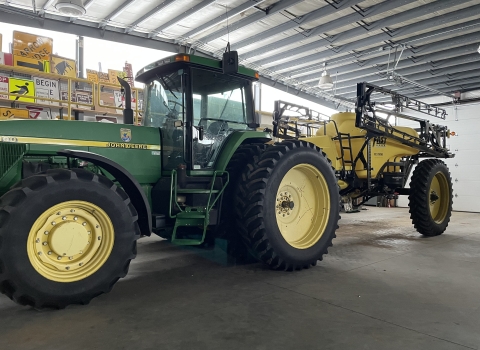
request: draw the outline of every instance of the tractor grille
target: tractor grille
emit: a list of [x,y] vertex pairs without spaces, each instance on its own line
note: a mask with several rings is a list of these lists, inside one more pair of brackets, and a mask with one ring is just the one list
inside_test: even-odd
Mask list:
[[11,167],[17,163],[22,158],[26,148],[24,144],[20,144],[0,143],[0,179],[9,171]]

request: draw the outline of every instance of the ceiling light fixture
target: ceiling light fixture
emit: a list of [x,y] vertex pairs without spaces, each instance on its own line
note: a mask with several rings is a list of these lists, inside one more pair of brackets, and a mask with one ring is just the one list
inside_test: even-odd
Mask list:
[[86,8],[84,7],[83,0],[59,0],[55,6],[55,7],[60,14],[65,16],[72,17],[79,17],[85,15],[86,11]]
[[323,90],[325,90],[332,89],[334,84],[333,85],[333,81],[326,69],[326,63],[324,63],[324,70],[318,84],[318,87]]

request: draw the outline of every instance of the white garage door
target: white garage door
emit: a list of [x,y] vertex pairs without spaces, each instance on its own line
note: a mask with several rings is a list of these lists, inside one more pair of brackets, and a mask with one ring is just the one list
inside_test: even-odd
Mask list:
[[[449,168],[452,177],[453,185],[453,210],[459,211],[480,212],[480,108],[480,104],[458,105],[456,111],[451,107],[446,107],[448,115],[446,121],[440,120],[436,121],[435,118],[428,118],[433,123],[437,122],[448,126],[450,130],[455,131],[456,135],[448,139],[447,143],[453,153],[455,153],[455,158],[444,160]],[[398,203],[401,206],[408,206],[408,200],[406,196],[400,196]]]
[[473,105],[462,105],[457,107],[456,115],[458,120],[455,120],[455,112],[452,108],[448,108],[447,112],[449,115],[447,124],[451,130],[455,132],[456,136],[451,137],[449,141],[451,151],[455,154],[455,158],[447,160],[453,180],[454,200],[453,209],[460,211],[480,212],[480,121],[479,104]]

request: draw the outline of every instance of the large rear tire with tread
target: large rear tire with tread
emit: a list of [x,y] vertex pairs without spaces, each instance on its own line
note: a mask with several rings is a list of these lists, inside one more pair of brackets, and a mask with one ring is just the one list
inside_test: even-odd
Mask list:
[[240,233],[259,259],[274,269],[285,270],[293,270],[311,267],[327,253],[338,227],[340,200],[337,182],[330,162],[319,148],[305,141],[285,141],[268,148],[259,158],[248,164],[242,174],[235,201],[237,224]]
[[253,143],[239,146],[228,163],[226,169],[229,173],[229,183],[225,191],[222,202],[222,211],[221,209],[222,222],[221,227],[226,237],[236,235],[236,225],[234,203],[234,199],[237,195],[241,178],[242,172],[247,164],[256,163],[268,146],[263,143]]
[[253,143],[239,146],[227,165],[226,169],[229,173],[229,183],[224,193],[222,201],[221,218],[220,224],[214,235],[207,235],[207,244],[213,246],[215,238],[224,238],[228,243],[227,248],[227,252],[229,256],[234,258],[238,262],[248,262],[251,255],[248,251],[248,246],[241,235],[239,234],[236,222],[234,200],[237,195],[238,190],[241,179],[242,172],[246,164],[255,163],[268,146],[263,143]]
[[450,174],[448,168],[443,161],[436,159],[425,159],[417,165],[412,175],[410,185],[409,205],[412,222],[419,233],[426,236],[436,236],[442,234],[446,229],[450,220],[453,202],[452,197],[452,183]]
[[22,305],[29,305],[35,308],[63,308],[70,304],[86,304],[94,297],[110,291],[117,280],[127,274],[130,262],[136,255],[136,240],[141,236],[137,221],[137,213],[126,193],[107,178],[81,169],[54,169],[42,174],[32,176],[21,181],[0,198],[0,291],[16,302]]

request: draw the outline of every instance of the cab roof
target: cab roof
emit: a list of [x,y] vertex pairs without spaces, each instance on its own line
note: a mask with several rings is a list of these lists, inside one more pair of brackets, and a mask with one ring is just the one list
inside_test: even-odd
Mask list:
[[[141,69],[136,75],[135,80],[143,83],[147,83],[168,67],[186,63],[198,67],[212,68],[215,70],[222,71],[222,61],[188,54],[177,54],[154,62]],[[246,78],[250,80],[257,80],[259,76],[257,71],[241,66],[240,66],[236,75]]]

